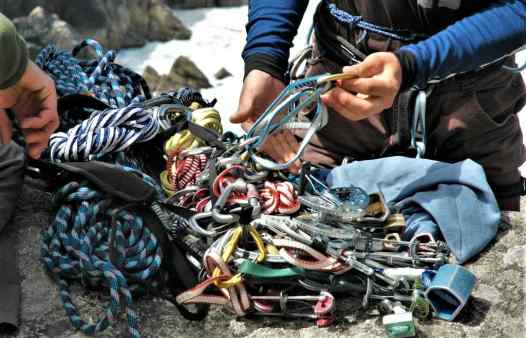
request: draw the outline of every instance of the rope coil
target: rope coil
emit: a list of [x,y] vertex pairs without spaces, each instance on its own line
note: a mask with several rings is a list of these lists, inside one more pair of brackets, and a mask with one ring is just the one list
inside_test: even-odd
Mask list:
[[[128,211],[114,206],[110,199],[83,182],[70,182],[59,190],[54,197],[53,202],[59,209],[53,223],[46,229],[42,229],[41,259],[46,269],[55,279],[59,287],[61,300],[73,326],[87,335],[94,335],[106,329],[122,311],[126,312],[130,337],[136,338],[140,337],[137,314],[133,308],[134,303],[132,291],[156,287],[156,276],[160,270],[162,253],[156,238],[144,224],[142,219]],[[93,286],[100,286],[109,290],[110,301],[103,315],[94,325],[82,319],[72,299],[70,287],[71,280],[79,280]],[[110,259],[110,252],[114,248],[114,259]]]
[[[40,52],[36,59],[36,64],[53,78],[56,84],[57,91],[60,97],[72,94],[81,94],[94,96],[113,108],[121,108],[133,103],[141,102],[151,97],[148,86],[142,77],[128,69],[115,63],[116,55],[114,51],[105,52],[103,47],[96,41],[91,39],[86,39],[74,48],[73,52],[60,51],[53,45],[48,46]],[[97,59],[84,61],[77,59],[76,55],[87,47],[91,47],[95,52]]]
[[160,129],[159,123],[154,118],[150,111],[146,109],[135,107],[132,105],[124,108],[101,111],[94,112],[88,119],[66,132],[61,132],[53,134],[50,139],[50,157],[52,161],[66,161],[93,160],[110,153],[122,151],[136,143],[149,141],[157,135]]

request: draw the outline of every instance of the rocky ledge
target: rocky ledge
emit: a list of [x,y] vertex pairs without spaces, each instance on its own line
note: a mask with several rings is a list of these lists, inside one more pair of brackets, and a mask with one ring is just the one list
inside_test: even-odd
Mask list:
[[[68,39],[72,42],[77,36],[95,38],[107,48],[114,49],[143,46],[146,42],[155,40],[164,41],[175,39],[190,39],[191,33],[175,15],[172,9],[165,0],[104,0],[82,1],[60,0],[47,1],[43,0],[7,0],[0,2],[0,12],[15,20],[17,26],[29,42],[41,47],[51,43]],[[67,25],[67,29],[54,29],[55,34],[50,34],[50,26],[56,25],[58,21],[62,26]],[[42,26],[42,22],[46,23],[42,32],[36,28]],[[36,7],[42,7],[36,12]]]
[[211,85],[208,79],[204,74],[188,57],[181,56],[176,59],[171,68],[170,72],[166,75],[159,75],[157,71],[151,66],[147,66],[143,74],[143,76],[152,91],[157,93],[177,90],[183,87],[188,87],[196,90],[210,88]]
[[[498,238],[475,260],[467,265],[479,279],[470,301],[455,323],[437,320],[417,322],[419,337],[524,337],[525,316],[524,291],[526,243],[526,212],[506,215]],[[163,300],[154,298],[143,298],[136,301],[143,337],[150,337],[327,337],[385,337],[379,315],[363,313],[358,303],[351,300],[338,301],[338,321],[332,327],[319,329],[309,320],[253,319],[238,319],[220,308],[214,308],[206,320],[199,322],[188,322],[179,315],[175,307]],[[52,216],[50,196],[26,186],[13,222],[7,230],[7,235],[18,241],[19,264],[23,280],[22,285],[23,291],[21,319],[22,325],[18,333],[10,337],[84,337],[71,327],[60,302],[57,288],[45,273],[39,262],[39,230],[51,222]],[[81,313],[84,317],[93,320],[99,317],[108,299],[107,295],[83,290],[76,286],[73,291]],[[118,324],[102,333],[101,337],[127,337],[125,318],[121,318]],[[522,206],[526,211],[526,200],[522,200]]]

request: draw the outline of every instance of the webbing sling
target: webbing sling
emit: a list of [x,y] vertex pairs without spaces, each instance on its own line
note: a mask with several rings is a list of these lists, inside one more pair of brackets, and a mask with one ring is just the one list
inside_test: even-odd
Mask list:
[[294,266],[287,268],[278,269],[274,269],[258,264],[245,260],[239,267],[239,271],[243,276],[247,278],[260,279],[284,279],[297,278],[301,277],[305,270]]

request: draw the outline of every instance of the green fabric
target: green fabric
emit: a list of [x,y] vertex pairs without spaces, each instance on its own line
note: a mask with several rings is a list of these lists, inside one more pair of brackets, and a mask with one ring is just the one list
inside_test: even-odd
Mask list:
[[24,39],[16,32],[16,29],[12,22],[6,17],[0,13],[0,90],[10,87],[19,81],[23,74],[28,64],[28,53]]
[[239,272],[248,277],[259,279],[291,278],[300,277],[304,270],[300,268],[295,267],[279,269],[275,269],[269,268],[265,266],[253,263],[247,260],[246,260],[239,266]]

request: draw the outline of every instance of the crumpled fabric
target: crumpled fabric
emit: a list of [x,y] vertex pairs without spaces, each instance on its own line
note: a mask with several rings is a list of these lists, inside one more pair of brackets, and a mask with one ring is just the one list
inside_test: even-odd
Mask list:
[[482,167],[471,159],[455,163],[445,163],[431,160],[400,157],[390,157],[375,160],[359,161],[333,169],[327,176],[327,183],[330,188],[345,187],[351,185],[355,185],[370,193],[381,191],[390,207],[401,211],[406,217],[406,229],[403,238],[407,240],[420,234],[429,233],[436,237],[441,234],[460,264],[464,263],[482,251],[496,235],[501,219],[501,214],[495,197],[487,181]]

